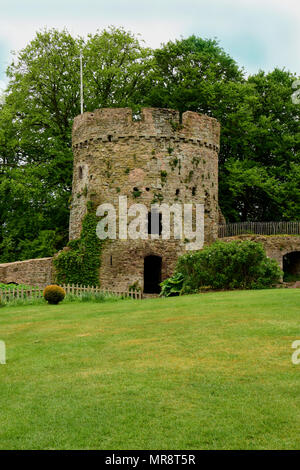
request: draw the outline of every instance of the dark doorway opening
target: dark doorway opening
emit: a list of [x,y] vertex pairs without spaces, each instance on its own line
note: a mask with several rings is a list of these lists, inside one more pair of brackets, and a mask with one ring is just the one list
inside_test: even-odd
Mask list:
[[155,256],[151,255],[144,258],[144,293],[160,293],[161,287],[160,289],[161,275],[162,258],[159,256]]
[[289,282],[300,280],[300,251],[296,251],[286,254],[283,258],[283,263],[284,281]]

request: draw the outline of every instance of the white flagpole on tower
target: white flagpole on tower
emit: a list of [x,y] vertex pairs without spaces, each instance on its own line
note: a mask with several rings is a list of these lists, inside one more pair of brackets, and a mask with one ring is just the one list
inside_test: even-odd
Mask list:
[[82,58],[82,54],[80,51],[80,58],[79,56],[80,62],[80,100],[81,110],[81,114],[83,114],[83,75]]

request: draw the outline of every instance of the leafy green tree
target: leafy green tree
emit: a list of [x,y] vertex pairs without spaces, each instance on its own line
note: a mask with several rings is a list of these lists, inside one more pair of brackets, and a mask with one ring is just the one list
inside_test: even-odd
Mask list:
[[219,200],[222,211],[228,221],[249,220],[267,220],[300,219],[299,192],[299,114],[300,106],[291,102],[292,84],[296,77],[288,71],[276,69],[268,74],[261,72],[246,79],[232,58],[225,53],[215,40],[205,40],[191,35],[190,38],[168,43],[154,53],[155,63],[152,89],[148,99],[151,105],[177,108],[181,112],[192,110],[215,117],[221,123],[221,145],[219,157],[219,179],[220,183]]
[[268,174],[267,169],[260,165],[256,164],[250,160],[237,160],[230,158],[221,170],[221,175],[219,187],[222,210],[230,221],[240,221],[255,220],[259,221],[278,220],[283,220],[283,215],[281,209],[281,203],[278,192],[276,179]]
[[[84,55],[84,70],[86,109],[90,110],[100,106],[132,106],[139,103],[145,90],[144,82],[148,84],[147,72],[151,58],[150,51],[142,47],[134,36],[121,29],[111,28],[95,35],[90,35],[86,41],[81,38],[73,38],[66,30],[60,31],[54,29],[38,32],[34,40],[18,53],[8,70],[9,83],[4,102],[0,107],[0,221],[1,225],[0,246],[0,261],[12,261],[26,257],[49,256],[66,244],[68,237],[69,201],[72,183],[73,161],[71,146],[71,131],[74,117],[80,113],[80,75],[79,60],[80,50]],[[52,242],[44,243],[52,233]]]
[[0,262],[6,262],[37,257],[51,256],[58,249],[63,247],[66,242],[65,220],[68,216],[68,207],[64,195],[53,191],[52,185],[46,186],[40,166],[35,167],[25,166],[7,170],[1,175],[0,184]]
[[[249,93],[246,98],[248,113],[247,118],[241,119],[245,130],[240,136],[240,151],[232,152],[222,151],[226,156],[220,163],[220,201],[223,210],[229,220],[299,220],[300,214],[299,196],[300,192],[300,130],[299,126],[300,114],[300,106],[293,104],[291,99],[292,87],[295,76],[287,71],[276,69],[268,74],[262,72],[250,77],[247,82]],[[234,123],[230,122],[227,126],[227,137],[235,142]]]
[[182,112],[189,110],[212,115],[217,106],[222,106],[223,92],[222,84],[231,83],[240,83],[243,79],[243,73],[232,58],[219,46],[216,40],[198,38],[194,35],[186,39],[170,41],[161,48],[154,51],[154,59],[153,83],[148,100],[153,106],[174,108]]
[[[8,70],[9,83],[4,102],[0,109],[0,192],[1,196],[0,203],[1,222],[0,255],[2,261],[12,261],[26,257],[44,256],[51,255],[67,241],[69,212],[68,207],[72,177],[71,129],[73,116],[79,113],[78,99],[79,95],[78,85],[79,71],[78,55],[81,41],[75,40],[65,31],[50,30],[37,33],[35,39],[17,55]],[[49,242],[49,233],[52,233],[52,243]],[[49,243],[45,243],[45,233],[48,238]]]
[[[28,163],[48,162],[55,159],[61,159],[61,155],[68,153],[69,162],[72,162],[70,143],[72,120],[80,111],[79,106],[79,62],[78,57],[82,40],[74,39],[66,30],[60,32],[53,29],[37,33],[35,39],[30,42],[28,46],[19,53],[8,69],[8,76],[10,80],[6,96],[5,106],[14,116],[15,129],[17,129],[18,145],[20,152],[19,159]],[[71,170],[71,165],[69,165],[69,178]]]

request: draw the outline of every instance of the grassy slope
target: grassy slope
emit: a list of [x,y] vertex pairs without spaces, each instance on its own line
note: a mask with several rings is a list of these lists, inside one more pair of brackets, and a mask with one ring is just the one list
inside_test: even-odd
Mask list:
[[179,298],[124,301],[101,304],[70,304],[55,306],[36,306],[5,308],[0,310],[0,338],[7,343],[7,365],[0,365],[0,448],[13,449],[93,448],[104,449],[209,449],[300,448],[300,439],[298,430],[300,419],[300,366],[291,364],[291,342],[300,338],[300,290],[284,290],[214,293]]

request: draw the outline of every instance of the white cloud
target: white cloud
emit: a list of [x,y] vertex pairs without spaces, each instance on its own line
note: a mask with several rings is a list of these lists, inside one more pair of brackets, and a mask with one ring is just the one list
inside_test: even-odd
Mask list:
[[[250,22],[253,33],[264,46],[270,62],[276,65],[284,66],[285,65],[290,67],[291,71],[296,71],[300,74],[300,12],[299,0],[239,0],[238,3],[245,9],[246,19],[251,13],[256,15],[256,22]],[[237,6],[237,0],[222,0],[226,3],[233,9]]]
[[5,90],[6,86],[6,82],[2,80],[0,80],[0,94]]
[[5,97],[4,92],[6,87],[6,83],[4,81],[0,80],[0,106],[2,103],[3,105],[5,101]]

